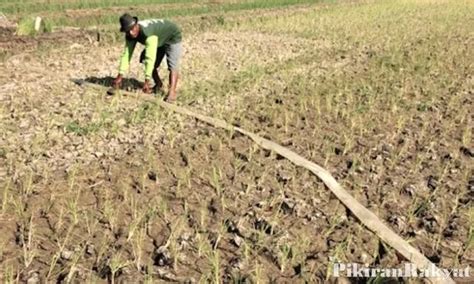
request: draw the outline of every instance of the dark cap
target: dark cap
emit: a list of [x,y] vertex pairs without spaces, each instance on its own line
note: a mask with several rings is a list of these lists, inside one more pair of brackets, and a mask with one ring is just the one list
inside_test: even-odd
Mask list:
[[121,16],[119,21],[120,21],[121,28],[120,29],[121,32],[126,32],[130,31],[133,26],[138,22],[138,18],[136,17],[132,17],[130,14],[126,13]]

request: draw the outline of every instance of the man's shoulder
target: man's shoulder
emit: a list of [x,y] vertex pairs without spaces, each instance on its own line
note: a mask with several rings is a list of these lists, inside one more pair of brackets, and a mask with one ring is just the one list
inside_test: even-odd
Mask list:
[[138,24],[141,26],[146,28],[147,27],[157,24],[162,24],[169,21],[168,20],[162,19],[155,18],[157,19],[146,19],[138,21]]

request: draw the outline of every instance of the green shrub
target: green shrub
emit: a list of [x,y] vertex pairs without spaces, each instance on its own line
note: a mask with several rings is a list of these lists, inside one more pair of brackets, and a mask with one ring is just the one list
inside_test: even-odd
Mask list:
[[37,17],[25,17],[20,20],[17,27],[16,34],[22,36],[34,36],[38,34],[47,32],[51,32],[52,28],[51,24],[44,20],[45,19],[40,18],[40,23],[38,29],[35,29],[35,24]]

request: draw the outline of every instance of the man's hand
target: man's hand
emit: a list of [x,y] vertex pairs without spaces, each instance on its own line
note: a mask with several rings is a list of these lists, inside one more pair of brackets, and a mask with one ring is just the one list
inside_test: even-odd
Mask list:
[[115,89],[119,89],[121,87],[123,78],[121,74],[120,74],[114,79],[113,84],[113,88]]
[[143,86],[143,89],[142,89],[144,93],[149,94],[152,92],[152,88],[151,88],[149,79],[146,79]]

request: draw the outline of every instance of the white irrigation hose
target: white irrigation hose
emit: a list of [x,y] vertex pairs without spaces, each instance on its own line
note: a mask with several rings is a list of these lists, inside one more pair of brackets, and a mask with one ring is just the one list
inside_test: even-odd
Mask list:
[[[188,109],[156,99],[150,96],[138,96],[145,100],[155,102],[164,108],[178,113],[193,117],[216,127],[238,132],[250,138],[257,144],[265,149],[273,151],[284,157],[296,165],[306,168],[322,180],[331,191],[366,227],[377,235],[382,240],[396,250],[418,269],[426,269],[434,272],[441,277],[433,277],[427,278],[431,283],[450,284],[455,282],[421,253],[387,226],[373,213],[361,204],[340,185],[328,171],[316,164],[304,158],[290,150],[280,145],[246,130],[231,125],[222,120],[202,115]],[[124,91],[120,91],[123,95],[136,96],[136,94]],[[81,82],[84,85],[97,87],[97,85]]]

